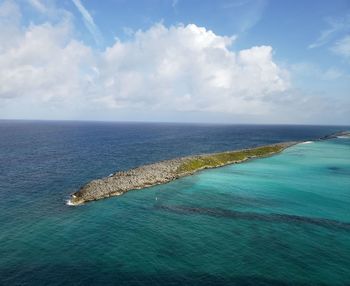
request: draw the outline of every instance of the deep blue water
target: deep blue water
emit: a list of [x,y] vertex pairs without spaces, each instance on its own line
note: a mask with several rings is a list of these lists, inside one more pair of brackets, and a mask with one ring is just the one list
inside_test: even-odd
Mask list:
[[65,206],[68,195],[90,180],[120,170],[125,170],[139,165],[186,155],[245,148],[284,141],[311,140],[350,127],[308,126],[278,126],[120,123],[0,121],[0,285],[274,285],[350,285],[350,140],[342,138],[294,146],[279,155],[246,163],[207,171],[163,185],[76,207]]

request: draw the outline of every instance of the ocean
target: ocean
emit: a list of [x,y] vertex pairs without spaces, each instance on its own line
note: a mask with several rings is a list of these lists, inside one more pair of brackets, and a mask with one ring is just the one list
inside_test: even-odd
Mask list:
[[[325,135],[350,128],[334,126],[231,125],[149,123],[128,123],[41,121],[4,121],[0,122],[0,285],[350,285],[350,138],[339,138],[323,141],[313,141]],[[285,141],[309,141],[296,145],[275,156],[205,171],[165,184],[76,207],[67,206],[66,201],[71,193],[90,180],[144,164],[187,155],[246,148]]]

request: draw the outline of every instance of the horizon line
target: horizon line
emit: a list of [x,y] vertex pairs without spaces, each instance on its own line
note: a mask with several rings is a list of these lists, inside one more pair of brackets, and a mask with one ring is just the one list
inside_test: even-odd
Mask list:
[[40,122],[66,122],[97,123],[128,123],[151,124],[177,124],[192,125],[190,124],[197,125],[257,125],[266,126],[270,125],[287,126],[331,126],[338,127],[342,126],[346,127],[350,127],[350,124],[326,124],[304,123],[248,123],[240,122],[242,123],[216,122],[190,121],[161,121],[129,120],[100,120],[94,119],[96,120],[84,119],[32,119],[10,118],[11,119],[4,118],[0,118],[0,121],[17,121]]

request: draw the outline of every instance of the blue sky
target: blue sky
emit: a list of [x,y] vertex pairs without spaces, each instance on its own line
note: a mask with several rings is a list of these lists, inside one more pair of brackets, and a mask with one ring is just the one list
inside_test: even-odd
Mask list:
[[80,0],[20,0],[16,1],[0,1],[0,118],[157,121],[219,122],[234,123],[291,123],[314,124],[350,124],[350,1],[327,1],[228,0],[216,1],[180,0],[162,0],[134,1],[126,0],[102,1]]

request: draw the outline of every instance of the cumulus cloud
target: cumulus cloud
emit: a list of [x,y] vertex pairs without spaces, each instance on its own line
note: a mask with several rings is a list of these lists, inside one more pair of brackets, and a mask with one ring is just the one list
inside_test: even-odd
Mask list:
[[117,42],[101,55],[100,73],[99,78],[103,86],[104,95],[98,99],[111,103],[112,107],[135,106],[147,106],[153,108],[171,108],[179,110],[205,111],[244,112],[261,112],[262,109],[252,108],[266,95],[286,90],[288,86],[288,74],[272,61],[272,48],[268,46],[255,47],[235,53],[229,49],[235,37],[219,36],[210,31],[195,25],[181,26],[166,28],[161,24],[157,24],[148,30],[136,32],[134,39],[128,42]]
[[[273,49],[270,45],[252,47],[242,50],[235,49],[236,36],[220,36],[211,31],[193,24],[166,27],[162,24],[156,24],[148,29],[132,32],[124,42],[116,39],[114,44],[103,50],[97,50],[80,41],[75,38],[75,29],[71,16],[62,12],[59,21],[23,26],[19,7],[14,1],[5,1],[0,6],[0,118],[18,117],[37,118],[117,119],[142,120],[197,120],[195,116],[203,121],[232,121],[237,122],[238,118],[257,122],[312,122],[313,118],[326,118],[328,124],[335,114],[343,119],[348,113],[348,102],[339,103],[334,97],[327,101],[328,96],[316,96],[310,92],[306,94],[291,85],[288,71],[275,62]],[[331,69],[326,73],[316,70],[316,75],[322,75],[322,79],[334,80],[344,76],[339,70]],[[310,73],[310,67],[290,67],[291,72]]]
[[2,20],[8,24],[0,29],[0,99],[28,98],[33,102],[51,102],[62,106],[72,104],[113,109],[126,109],[184,111],[200,111],[257,114],[269,111],[269,105],[266,99],[270,95],[284,92],[289,86],[288,73],[277,65],[273,60],[273,51],[271,46],[259,46],[235,52],[231,49],[236,37],[220,36],[211,31],[193,24],[168,27],[158,23],[145,31],[137,31],[130,40],[123,42],[117,40],[114,45],[101,52],[94,50],[73,37],[73,26],[68,18],[56,24],[46,23],[38,25],[31,24],[25,27],[20,26],[20,19],[16,20],[15,15],[20,18],[20,13],[17,6],[6,1],[0,8]]
[[[348,75],[342,71],[334,68],[324,70],[311,65],[288,66],[288,71],[275,62],[273,48],[268,45],[250,47],[240,51],[235,48],[236,36],[223,36],[193,24],[167,27],[163,24],[156,24],[145,30],[131,31],[127,40],[116,39],[114,43],[103,50],[92,47],[77,39],[72,14],[62,8],[53,19],[49,16],[47,22],[23,25],[20,7],[13,1],[5,1],[0,4],[0,118],[103,119],[198,121],[223,121],[240,122],[319,123],[332,123],[341,122],[349,115],[348,84]],[[311,82],[320,81],[334,84],[338,94],[322,94],[322,86],[316,91],[298,89],[290,83],[296,73]],[[348,58],[348,39],[344,38],[334,46],[333,51]],[[39,6],[44,2],[28,0],[41,12],[55,10],[53,6]]]
[[7,1],[0,4],[0,52],[10,49],[14,45],[15,45],[18,39],[20,32],[21,13],[19,8],[16,4],[12,2]]
[[86,64],[88,64],[90,55],[90,49],[78,41],[71,39],[71,25],[67,20],[55,25],[48,23],[40,25],[35,25],[31,24],[23,30],[18,26],[19,20],[13,21],[13,12],[16,7],[8,8],[9,2],[5,2],[0,8],[3,20],[7,21],[7,26],[5,30],[12,31],[12,37],[6,39],[7,33],[2,31],[0,37],[1,41],[0,52],[0,98],[9,98],[26,97],[38,102],[45,101],[69,101],[69,98],[81,94],[83,86],[82,82],[86,76]]

